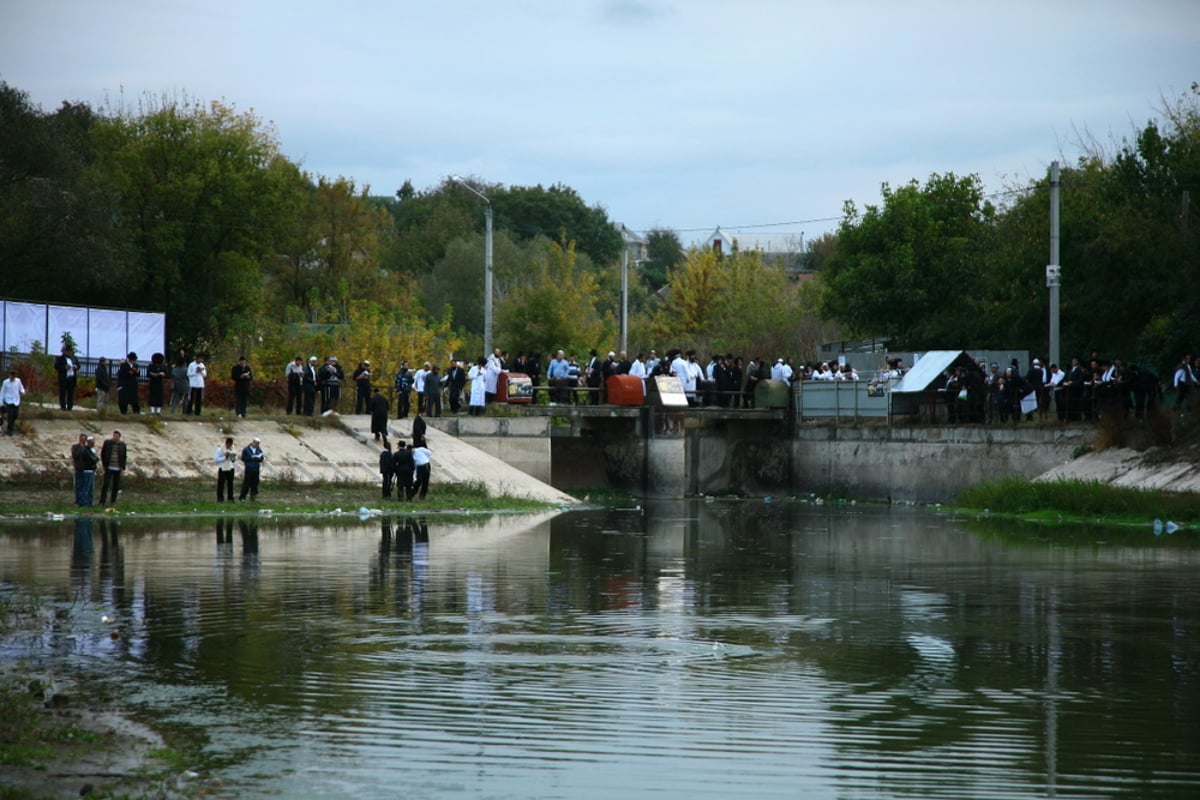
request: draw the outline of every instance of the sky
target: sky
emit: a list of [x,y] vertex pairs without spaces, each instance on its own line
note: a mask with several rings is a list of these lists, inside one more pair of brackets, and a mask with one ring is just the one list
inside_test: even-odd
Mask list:
[[978,174],[990,193],[1042,177],[1053,160],[1074,164],[1085,141],[1111,147],[1157,116],[1163,100],[1178,98],[1200,77],[1200,0],[925,1],[861,0],[429,0],[425,2],[222,0],[7,0],[0,11],[0,80],[25,92],[48,113],[65,100],[114,107],[148,97],[223,100],[273,123],[283,152],[311,174],[351,178],[377,195],[392,195],[407,179],[424,191],[457,174],[508,186],[566,185],[631,229],[671,228],[688,244],[716,229],[814,238],[836,228],[847,199],[861,207],[880,202],[880,186],[926,180],[932,173]]

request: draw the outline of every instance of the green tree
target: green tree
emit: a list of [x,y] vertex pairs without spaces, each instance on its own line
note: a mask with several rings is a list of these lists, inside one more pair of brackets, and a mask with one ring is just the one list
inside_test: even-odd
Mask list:
[[269,164],[281,158],[274,132],[251,113],[239,113],[226,104],[166,100],[146,103],[148,109],[136,114],[122,109],[95,126],[100,168],[120,200],[120,222],[136,254],[134,270],[123,290],[121,306],[165,310],[171,340],[220,339],[236,320],[257,315],[261,302],[260,264],[276,252],[275,239],[287,225]]
[[882,186],[883,206],[868,205],[862,214],[848,201],[838,232],[836,249],[825,270],[821,306],[822,314],[845,325],[852,336],[873,335],[890,337],[893,347],[920,349],[962,346],[970,339],[975,313],[972,300],[984,276],[980,266],[990,247],[996,208],[984,199],[980,178],[933,174],[923,187],[915,181],[894,190],[886,184]]
[[651,292],[659,291],[667,282],[667,275],[686,259],[686,254],[676,231],[660,228],[656,228],[649,231],[646,236],[646,259],[639,265],[641,280]]
[[598,284],[594,275],[578,266],[574,242],[547,242],[527,267],[527,272],[495,306],[497,341],[509,343],[510,348],[546,354],[560,347],[579,354],[613,339],[617,326],[612,312],[602,312],[597,305]]

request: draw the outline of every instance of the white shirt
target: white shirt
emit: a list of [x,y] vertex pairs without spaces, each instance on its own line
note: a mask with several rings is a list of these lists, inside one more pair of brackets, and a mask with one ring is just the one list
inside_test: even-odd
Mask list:
[[204,388],[207,371],[206,366],[201,362],[194,361],[187,367],[187,374],[190,388]]
[[416,394],[420,395],[423,394],[425,378],[429,371],[426,371],[423,367],[414,373],[413,382],[413,388]]
[[635,359],[631,365],[629,374],[639,378],[645,379],[647,375],[646,367],[640,359]]
[[422,447],[416,447],[412,449],[414,466],[415,467],[431,464],[431,452],[428,448]]
[[218,446],[214,454],[214,460],[220,471],[233,471],[236,458],[236,452],[230,451],[227,457],[225,446]]
[[0,387],[0,403],[19,406],[21,402],[21,396],[26,392],[22,382],[19,377],[11,377],[4,380]]

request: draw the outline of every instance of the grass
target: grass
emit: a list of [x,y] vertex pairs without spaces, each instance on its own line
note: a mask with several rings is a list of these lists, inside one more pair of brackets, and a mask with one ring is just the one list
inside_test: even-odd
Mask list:
[[1101,519],[1113,522],[1145,523],[1157,518],[1181,522],[1200,522],[1200,507],[1192,494],[1113,486],[1107,483],[1072,480],[1037,482],[1013,478],[966,489],[956,498],[961,507],[1036,521],[1085,521]]
[[73,515],[79,513],[154,516],[199,516],[242,515],[267,508],[274,514],[298,514],[324,512],[337,508],[349,510],[363,506],[391,511],[454,512],[531,511],[551,507],[546,503],[505,495],[492,497],[481,483],[449,484],[432,483],[427,497],[409,502],[382,499],[379,484],[341,483],[336,482],[306,483],[286,479],[262,482],[258,501],[217,503],[215,496],[215,481],[180,480],[126,481],[115,513],[98,506],[82,510],[75,507],[72,487],[59,476],[49,479],[41,473],[27,473],[13,478],[0,487],[0,507],[8,517],[50,514]]

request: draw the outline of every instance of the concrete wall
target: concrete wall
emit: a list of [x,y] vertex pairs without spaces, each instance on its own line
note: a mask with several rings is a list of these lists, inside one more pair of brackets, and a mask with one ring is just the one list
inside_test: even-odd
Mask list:
[[755,496],[808,493],[913,502],[949,502],[965,487],[1012,476],[1031,479],[1067,462],[1094,433],[1087,428],[995,427],[850,427],[802,426],[792,432],[783,420],[687,417],[682,427],[648,437],[642,435],[646,420],[628,414],[574,421],[570,426],[553,426],[548,417],[432,419],[429,423],[559,489],[616,488],[651,497],[672,497],[733,492]]
[[793,443],[791,480],[794,491],[913,502],[949,502],[963,488],[1008,477],[1033,478],[1071,459],[1081,446],[1089,442],[1093,431],[1081,428],[985,428],[981,427],[857,428],[800,428]]

